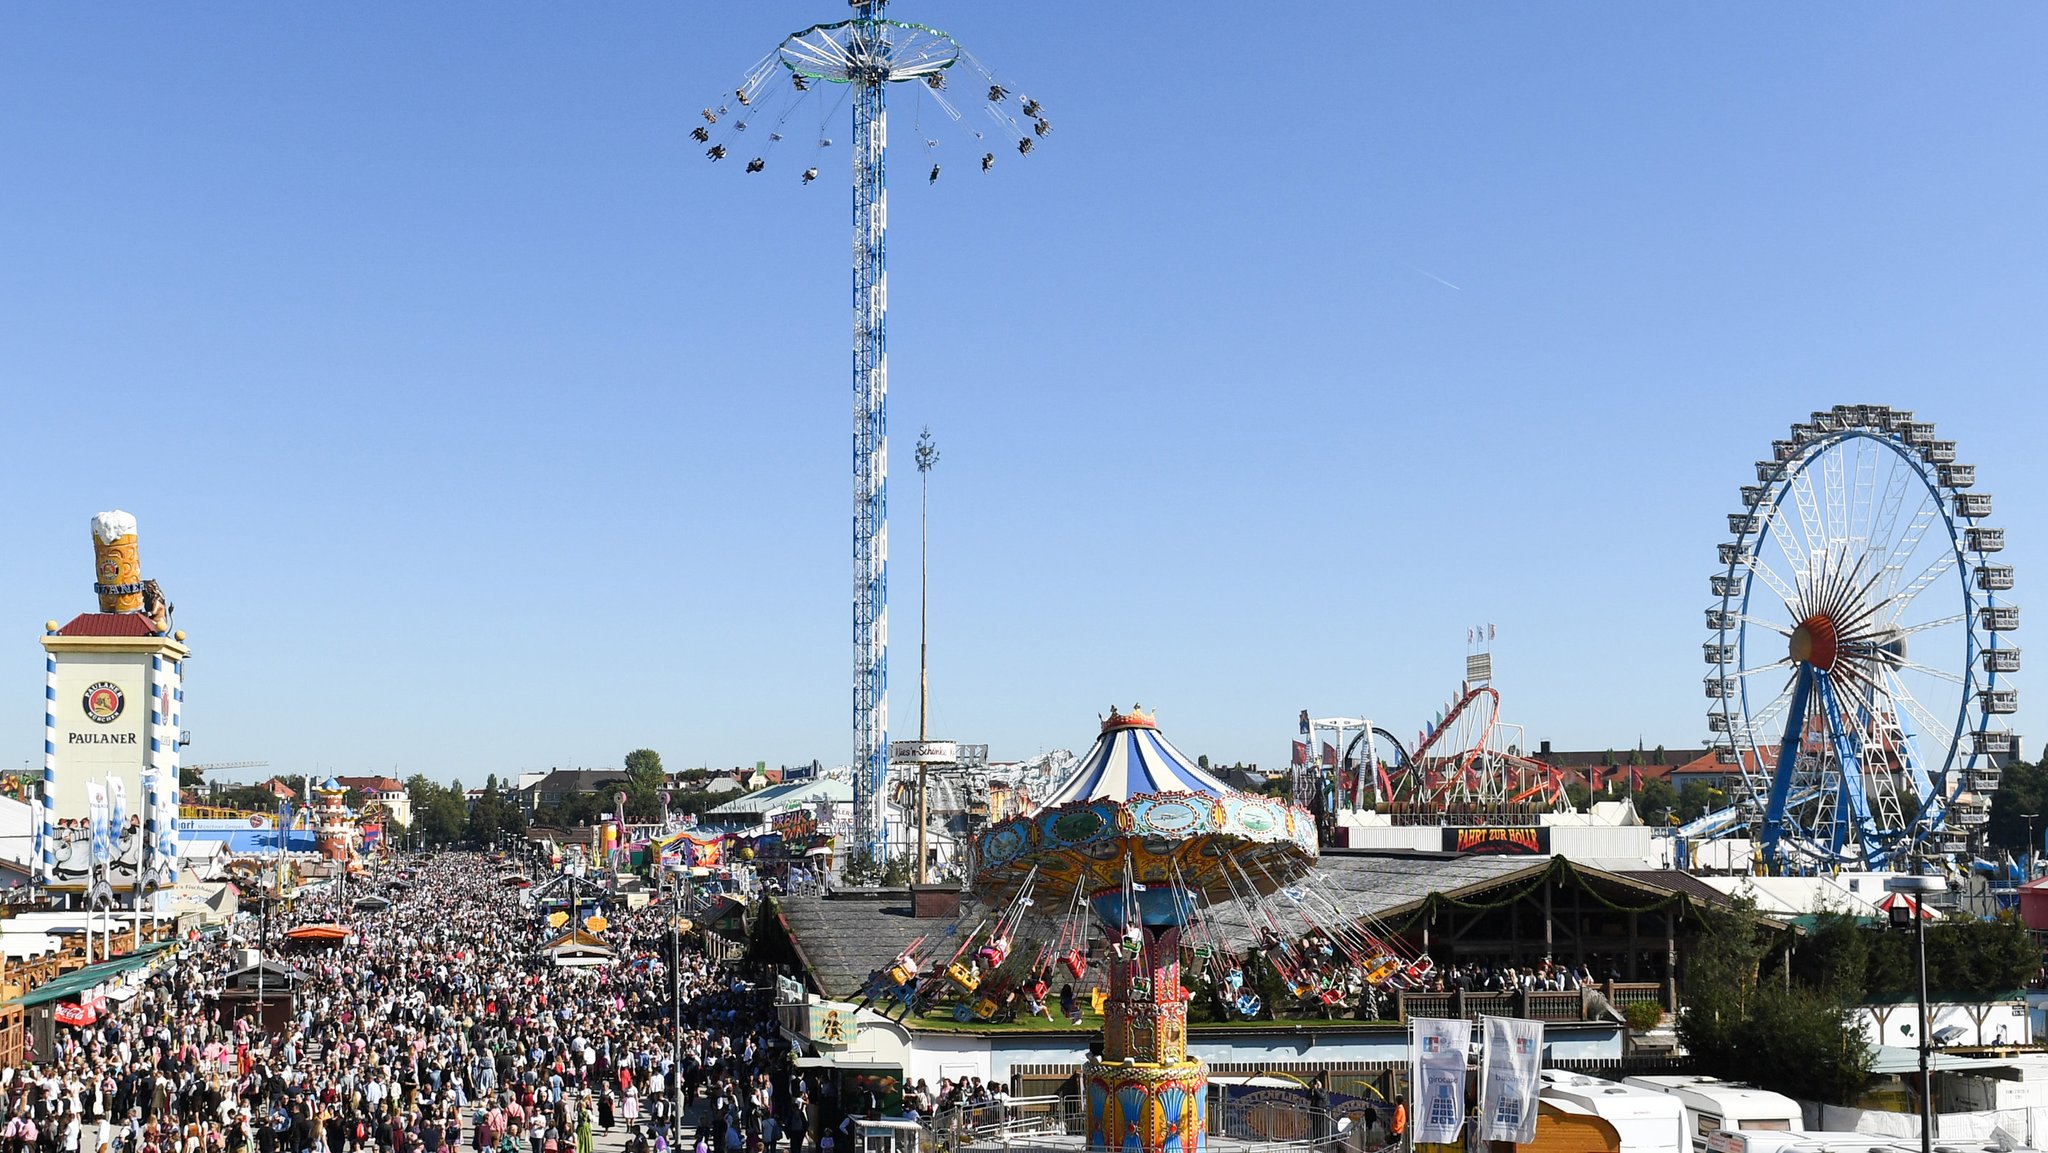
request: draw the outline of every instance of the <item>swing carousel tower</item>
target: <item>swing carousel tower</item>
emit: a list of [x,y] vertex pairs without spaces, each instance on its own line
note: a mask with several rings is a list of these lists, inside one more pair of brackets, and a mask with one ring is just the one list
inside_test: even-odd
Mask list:
[[1187,991],[1180,978],[1184,949],[1199,957],[1204,942],[1184,938],[1206,908],[1243,898],[1249,885],[1267,893],[1300,877],[1316,861],[1318,841],[1313,816],[1299,806],[1236,791],[1185,756],[1160,733],[1153,717],[1135,709],[1110,713],[1090,754],[1041,809],[990,828],[980,840],[976,890],[997,902],[1026,891],[1049,904],[1085,901],[1112,945],[1102,1051],[1082,1068],[1087,1101],[1087,1149],[1133,1149],[1151,1153],[1192,1153],[1206,1148],[1206,1065],[1186,1054]]
[[[714,163],[730,155],[751,157],[741,166],[746,174],[765,173],[779,148],[794,145],[800,110],[828,92],[843,94],[852,107],[853,467],[854,480],[853,698],[856,840],[878,858],[886,854],[882,802],[888,772],[887,449],[887,103],[892,85],[904,88],[897,100],[913,99],[913,126],[923,138],[925,102],[934,105],[933,118],[960,127],[980,155],[963,157],[985,174],[995,167],[997,146],[1027,156],[1052,129],[1039,102],[1011,91],[949,35],[933,27],[884,18],[887,0],[850,0],[852,18],[812,26],[789,36],[749,71],[738,87],[702,113],[704,122],[689,133]],[[947,96],[948,78],[957,74],[986,96],[980,129],[963,124],[962,108]],[[807,186],[818,178],[820,156],[833,142],[822,119],[800,180]],[[930,186],[940,180],[939,139],[924,139]]]

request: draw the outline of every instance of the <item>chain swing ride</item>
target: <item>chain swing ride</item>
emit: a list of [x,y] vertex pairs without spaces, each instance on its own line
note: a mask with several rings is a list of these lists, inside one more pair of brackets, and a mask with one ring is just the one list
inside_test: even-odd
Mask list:
[[993,1021],[1024,1013],[1080,1021],[1077,987],[1087,986],[1105,1021],[1103,1056],[1085,1067],[1092,1137],[1122,1148],[1133,1135],[1144,1150],[1196,1147],[1205,1069],[1185,1056],[1185,1031],[1191,992],[1181,983],[1184,965],[1205,991],[1215,1015],[1243,1017],[1294,1013],[1379,1017],[1381,995],[1419,986],[1431,976],[1431,962],[1376,919],[1361,914],[1313,868],[1319,849],[1312,816],[1297,804],[1234,790],[1173,747],[1147,713],[1111,710],[1092,749],[1066,781],[1036,810],[992,826],[980,838],[974,892],[991,910],[964,916],[936,942],[923,937],[870,977],[862,1001],[890,1013],[923,1014],[950,1002],[955,1019]]
[[[830,127],[846,103],[852,103],[854,310],[854,688],[855,842],[878,861],[887,854],[881,801],[888,774],[887,642],[886,231],[887,99],[891,87],[902,87],[912,97],[912,125],[930,163],[927,184],[939,182],[941,138],[925,136],[926,114],[973,139],[980,172],[991,172],[1001,150],[1028,156],[1053,129],[1040,102],[1011,89],[946,33],[927,26],[882,18],[886,0],[851,0],[854,16],[791,34],[753,66],[730,93],[704,109],[689,135],[712,163],[743,155],[745,175],[784,171],[777,159],[784,145],[804,153],[796,174],[804,186],[817,180],[825,151],[835,146]],[[984,119],[969,125],[964,105],[980,102]],[[969,93],[956,97],[954,80],[970,78]],[[804,109],[822,108],[814,124]]]

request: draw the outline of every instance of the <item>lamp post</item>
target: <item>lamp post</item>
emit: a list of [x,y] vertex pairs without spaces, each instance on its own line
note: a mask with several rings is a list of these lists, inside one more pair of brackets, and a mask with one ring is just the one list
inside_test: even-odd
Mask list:
[[[928,741],[928,675],[927,652],[928,558],[928,507],[929,475],[940,456],[927,426],[920,433],[915,452],[915,459],[921,482],[920,627],[919,742]],[[921,761],[918,768],[917,822],[915,879],[919,884],[927,883],[928,772],[929,766]]]
[[1902,917],[1911,919],[1915,935],[1918,977],[1918,1054],[1922,1153],[1932,1153],[1932,1117],[1930,1072],[1931,1038],[1929,1031],[1926,954],[1925,949],[1925,916],[1922,904],[1926,896],[1946,892],[1948,885],[1946,877],[1926,875],[1902,875],[1886,879],[1885,887],[1888,892],[1906,896],[1908,900],[1894,903],[1889,913],[1893,927],[1902,927]]
[[2035,811],[2018,814],[2027,821],[2028,834],[2023,862],[2026,867],[2027,876],[2031,880],[2032,864],[2035,854],[2034,823],[2040,814]]

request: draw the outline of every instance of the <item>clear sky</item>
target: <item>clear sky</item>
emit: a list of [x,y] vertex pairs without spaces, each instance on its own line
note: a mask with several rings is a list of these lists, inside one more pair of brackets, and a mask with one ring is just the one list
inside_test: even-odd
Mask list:
[[[2048,339],[2048,10],[2030,5],[1168,4],[898,0],[890,14],[948,28],[1011,85],[1043,101],[1055,129],[1036,153],[975,172],[976,144],[936,131],[945,177],[928,186],[924,125],[892,120],[893,712],[902,735],[916,715],[916,429],[933,427],[933,728],[1010,758],[1088,742],[1104,706],[1142,701],[1189,754],[1277,762],[1300,710],[1368,714],[1405,733],[1456,689],[1468,626],[1493,621],[1508,719],[1566,748],[1699,743],[1708,574],[1750,464],[1811,409],[1858,401],[1914,408],[1979,465],[2028,601],[2048,492],[2039,458]],[[141,518],[144,570],[167,588],[191,637],[187,759],[451,777],[617,760],[644,744],[675,765],[846,760],[852,743],[847,129],[808,188],[792,155],[758,176],[706,161],[686,132],[785,32],[846,13],[837,0],[735,4],[436,2],[0,5],[0,371],[8,458],[0,551],[0,764],[40,757],[40,623],[90,608],[89,516],[117,505]]]

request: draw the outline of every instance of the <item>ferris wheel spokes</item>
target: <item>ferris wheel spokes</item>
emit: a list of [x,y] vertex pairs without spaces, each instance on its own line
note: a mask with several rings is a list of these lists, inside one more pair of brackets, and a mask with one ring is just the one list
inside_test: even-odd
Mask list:
[[[1949,854],[1967,851],[1969,835],[1989,819],[1985,794],[2000,783],[1995,763],[1979,762],[2010,751],[2010,732],[1989,728],[1991,716],[2017,711],[2017,695],[1997,680],[2020,664],[2003,631],[2017,626],[2017,610],[1994,595],[2012,588],[2010,566],[1984,563],[2004,545],[2001,531],[1982,525],[1992,499],[1974,490],[1975,467],[1956,463],[1955,442],[1934,440],[1934,426],[1887,406],[1857,405],[1816,412],[1755,465],[1757,483],[1741,485],[1742,510],[1727,518],[1734,541],[1717,546],[1722,568],[1711,583],[1720,605],[1707,610],[1709,722],[1718,761],[1732,765],[1747,796],[1694,824],[1716,836],[1750,832],[1773,868],[1896,861],[1902,853],[1936,847]],[[1756,677],[1791,671],[1774,696]]]

